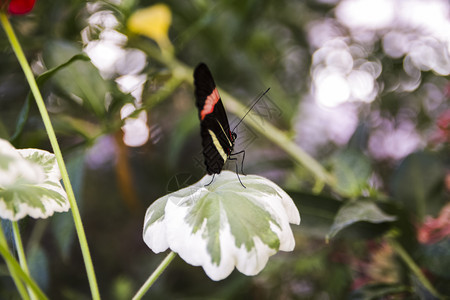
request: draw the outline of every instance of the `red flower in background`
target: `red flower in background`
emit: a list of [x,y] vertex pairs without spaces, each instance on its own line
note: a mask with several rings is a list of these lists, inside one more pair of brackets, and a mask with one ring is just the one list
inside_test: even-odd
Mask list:
[[446,110],[440,115],[438,119],[437,124],[439,128],[446,137],[449,138],[450,136],[450,110]]
[[440,114],[438,117],[436,124],[437,124],[437,130],[432,134],[431,141],[432,144],[437,145],[444,143],[450,143],[450,109],[448,109]]
[[450,236],[450,203],[449,203],[443,207],[438,217],[437,218],[433,218],[429,216],[426,218],[424,223],[418,230],[418,239],[420,243],[427,244],[432,244],[437,242],[441,240],[446,237]]
[[[8,7],[8,11],[10,14],[14,14],[16,15],[21,14],[25,14],[29,12],[33,9],[35,2],[35,0],[11,0],[9,3]],[[8,2],[4,0],[0,0],[0,4],[2,4],[6,2]]]

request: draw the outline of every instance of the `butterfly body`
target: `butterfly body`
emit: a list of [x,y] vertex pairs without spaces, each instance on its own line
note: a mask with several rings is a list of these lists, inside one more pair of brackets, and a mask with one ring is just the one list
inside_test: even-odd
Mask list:
[[194,72],[194,84],[195,88],[196,104],[199,114],[203,151],[207,173],[210,174],[217,174],[221,172],[225,163],[229,158],[233,151],[234,145],[236,138],[236,134],[231,131],[226,113],[218,91],[211,73],[208,68],[204,63],[200,63],[196,68]]

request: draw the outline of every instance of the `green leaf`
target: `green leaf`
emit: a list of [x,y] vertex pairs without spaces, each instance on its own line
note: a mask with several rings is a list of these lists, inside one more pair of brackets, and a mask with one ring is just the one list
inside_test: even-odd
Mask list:
[[293,199],[297,206],[301,205],[302,213],[302,232],[305,234],[314,236],[322,239],[328,232],[333,223],[335,216],[342,204],[342,202],[325,195],[317,195],[293,191],[288,191],[289,194]]
[[396,220],[396,217],[385,214],[382,210],[378,208],[374,202],[367,200],[355,200],[347,203],[339,209],[338,213],[335,217],[334,222],[326,238],[333,238],[338,232],[347,227],[357,222],[366,221],[364,222],[376,223],[391,222]]
[[[20,112],[18,118],[16,125],[15,131],[9,140],[12,142],[16,141],[21,134],[23,130],[28,119],[29,109],[30,111],[30,105],[32,101],[33,97],[31,92],[29,92],[28,95]],[[61,70],[76,61],[79,60],[89,61],[91,59],[84,54],[76,54],[64,63],[58,66],[43,73],[36,78],[36,82],[40,88],[46,81],[56,74],[60,70]]]
[[73,55],[70,59],[69,59],[65,62],[53,68],[48,70],[45,72],[41,74],[36,78],[36,82],[40,85],[44,83],[53,76],[59,71],[69,66],[73,63],[80,60],[89,62],[90,58],[85,54],[81,53]]
[[367,182],[372,171],[369,159],[359,151],[352,149],[347,149],[347,150],[340,152],[332,158],[334,176],[337,180],[336,189],[341,195],[348,197],[354,197],[361,196],[364,189],[368,186]]
[[75,134],[82,137],[89,142],[95,140],[95,138],[101,135],[103,128],[98,124],[85,120],[81,118],[77,118],[67,115],[60,114],[53,116],[52,121],[54,127],[57,132],[61,134],[71,135]]
[[[61,92],[74,101],[82,105],[97,116],[102,116],[106,113],[105,102],[105,98],[109,91],[109,87],[106,81],[100,75],[99,71],[90,63],[77,61],[58,71],[58,76],[51,78],[59,87]],[[49,68],[56,68],[74,56],[80,54],[80,49],[75,44],[59,41],[52,41],[47,43],[43,55],[44,61]]]
[[30,111],[31,98],[30,93],[25,100],[24,104],[20,110],[16,124],[15,130],[13,134],[10,139],[10,140],[13,144],[18,138],[21,134],[23,130],[28,119],[29,109]]
[[436,214],[443,205],[445,201],[443,193],[445,171],[442,162],[433,155],[425,152],[418,152],[412,154],[405,158],[397,170],[392,181],[392,185],[394,200],[400,202],[411,212],[421,219],[427,214]]
[[214,280],[219,280],[228,276],[236,265],[238,270],[247,275],[253,275],[262,270],[267,262],[268,258],[279,250],[290,251],[294,248],[295,243],[289,223],[299,224],[300,218],[298,211],[291,199],[285,192],[272,182],[262,177],[254,175],[240,176],[245,188],[241,185],[234,172],[224,171],[216,175],[211,183],[212,176],[208,175],[195,184],[160,198],[149,207],[146,214],[143,237],[148,246],[155,252],[165,251],[169,247],[187,262],[193,265],[201,265],[209,276]]

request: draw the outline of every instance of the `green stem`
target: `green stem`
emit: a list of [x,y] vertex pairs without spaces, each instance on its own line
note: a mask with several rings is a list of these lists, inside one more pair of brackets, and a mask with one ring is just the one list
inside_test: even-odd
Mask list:
[[388,240],[391,246],[403,261],[417,278],[421,283],[431,294],[439,299],[445,299],[432,285],[413,260],[401,245],[393,238],[389,238]]
[[[12,226],[14,238],[15,243],[19,259],[20,265],[25,274],[30,275],[23,246],[19,228],[18,223],[17,221],[12,221]],[[28,291],[31,299],[36,299],[35,295],[34,294],[31,289],[31,288],[28,287]]]
[[15,243],[17,250],[20,264],[22,268],[26,274],[29,274],[29,270],[28,268],[24,250],[22,242],[19,228],[18,223],[17,221],[12,221],[13,234],[14,236]]
[[[2,228],[0,228],[0,251],[3,257],[6,262],[9,272],[10,273],[13,280],[22,299],[30,299],[28,294],[26,290],[15,269],[10,261],[7,254],[5,256],[4,252],[10,254],[9,251],[7,243]],[[1,223],[0,222],[0,227],[1,227]]]
[[93,299],[100,299],[100,296],[91,257],[88,246],[87,241],[82,222],[68,174],[58,142],[42,97],[39,90],[34,76],[15,34],[6,14],[4,12],[0,12],[0,21],[4,29],[12,47],[23,70],[39,110],[59,167],[70,204],[73,217],[86,269]]
[[163,272],[168,266],[175,257],[177,254],[173,252],[170,252],[157,268],[150,276],[147,280],[132,299],[135,300],[141,299],[153,284],[160,276]]
[[[20,278],[24,279],[20,274],[20,270],[28,278],[29,278],[22,270],[19,265],[11,254],[9,250],[7,242],[5,236],[4,236],[2,227],[0,221],[0,253],[3,257],[7,265],[8,269],[20,295],[22,299],[30,299],[28,294]],[[29,284],[30,288],[32,286]],[[39,289],[37,285],[35,286]]]

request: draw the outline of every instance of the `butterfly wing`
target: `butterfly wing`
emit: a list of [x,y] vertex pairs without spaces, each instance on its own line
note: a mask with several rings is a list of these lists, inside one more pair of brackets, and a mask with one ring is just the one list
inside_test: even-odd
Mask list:
[[201,133],[204,159],[208,174],[220,173],[226,160],[233,150],[234,140],[230,130],[227,116],[224,107],[212,76],[206,64],[202,63],[196,67],[194,74],[194,81],[196,101],[196,105],[198,109],[201,123]]

